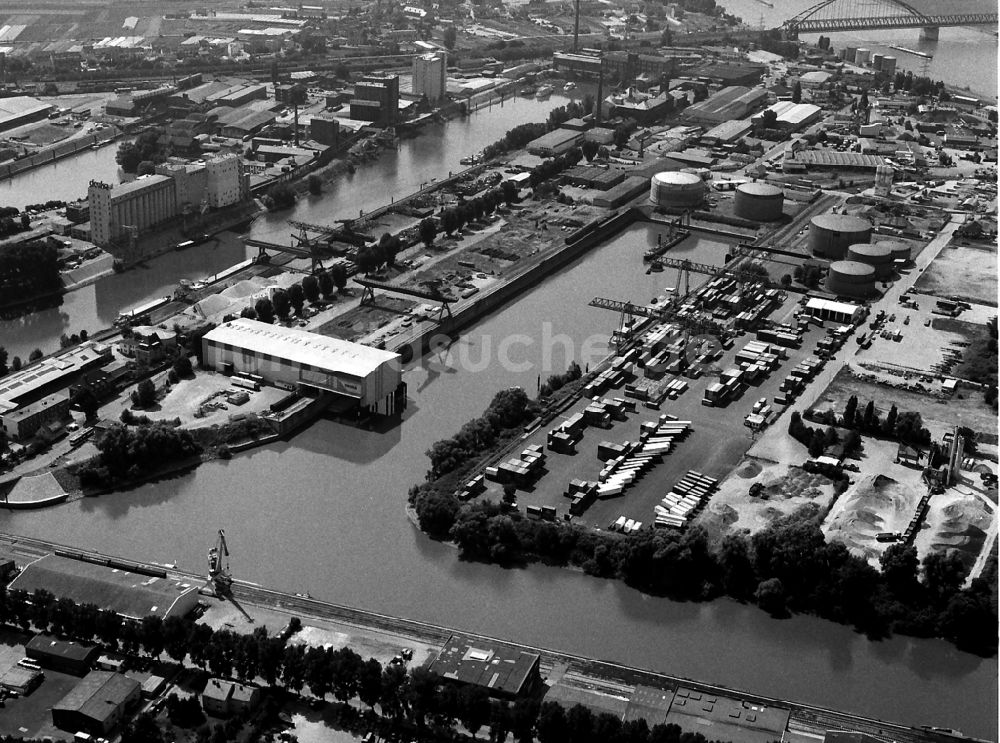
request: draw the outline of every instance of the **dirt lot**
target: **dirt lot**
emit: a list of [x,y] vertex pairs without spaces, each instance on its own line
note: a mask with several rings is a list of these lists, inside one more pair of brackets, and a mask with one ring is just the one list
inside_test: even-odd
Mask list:
[[943,550],[956,551],[965,563],[971,567],[982,548],[992,520],[995,516],[982,500],[965,487],[949,489],[945,494],[932,497],[926,520],[915,541],[920,557],[931,552]]
[[[286,396],[287,392],[274,387],[263,387],[260,391],[244,390],[233,386],[231,378],[221,374],[199,370],[193,378],[181,380],[159,403],[159,410],[145,413],[152,418],[162,418],[170,420],[179,417],[183,426],[190,428],[198,428],[227,423],[233,415],[240,413],[261,413],[267,411],[270,405]],[[228,403],[226,397],[230,392],[246,391],[251,399],[243,405]]]
[[991,250],[964,246],[949,246],[943,250],[916,282],[915,289],[920,292],[941,297],[960,297],[969,301],[996,307],[998,286],[997,275],[997,253],[995,248]]
[[864,477],[836,503],[824,525],[824,530],[829,537],[842,542],[855,553],[866,558],[873,566],[877,566],[880,555],[890,544],[877,542],[874,537],[881,532],[903,532],[909,523],[926,488],[922,483],[902,482],[881,474],[869,474]]
[[[810,505],[823,509],[828,508],[834,497],[833,481],[823,475],[808,473],[797,466],[747,456],[720,485],[719,490],[697,521],[715,538],[731,530],[748,530],[752,533],[763,529],[776,519],[788,515],[804,506]],[[761,483],[765,489],[755,497],[748,495],[752,483]]]
[[860,410],[871,400],[875,400],[877,409],[883,418],[893,403],[899,412],[912,411],[919,412],[926,427],[930,430],[933,437],[938,439],[955,426],[967,426],[975,431],[996,432],[996,413],[986,407],[981,394],[961,390],[951,397],[915,392],[875,383],[856,377],[851,369],[845,367],[836,376],[828,387],[819,395],[813,409],[822,410],[831,409],[842,411],[851,395],[857,395]]

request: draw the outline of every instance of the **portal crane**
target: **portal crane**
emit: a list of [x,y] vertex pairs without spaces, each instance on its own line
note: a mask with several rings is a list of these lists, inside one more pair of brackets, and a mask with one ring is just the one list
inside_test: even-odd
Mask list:
[[221,528],[218,532],[218,542],[209,549],[207,554],[208,568],[208,578],[206,586],[210,583],[217,598],[230,601],[245,618],[252,624],[253,620],[234,597],[232,591],[233,579],[230,573],[228,558],[230,554],[224,531]]

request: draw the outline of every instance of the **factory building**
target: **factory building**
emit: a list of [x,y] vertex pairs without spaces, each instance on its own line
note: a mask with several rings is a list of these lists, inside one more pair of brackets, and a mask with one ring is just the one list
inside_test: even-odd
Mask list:
[[237,203],[249,196],[249,180],[239,156],[233,153],[229,153],[206,159],[205,166],[207,178],[206,185],[208,205],[212,208],[220,208]]
[[128,239],[129,230],[133,228],[139,234],[176,216],[178,212],[175,183],[171,177],[160,174],[141,176],[132,182],[115,186],[92,180],[88,190],[88,200],[90,208],[90,218],[93,241],[98,246],[107,248]]
[[863,319],[864,309],[859,305],[829,300],[816,297],[810,297],[805,307],[806,314],[824,320],[828,320],[844,324],[853,324]]
[[541,681],[539,672],[540,660],[539,655],[458,635],[452,635],[430,667],[431,672],[451,681],[485,688],[491,696],[510,699],[530,694]]
[[350,118],[359,120],[372,122],[379,126],[385,127],[394,126],[398,118],[399,100],[399,77],[394,75],[373,75],[365,76],[355,84],[354,96],[350,101]]
[[784,195],[781,188],[765,183],[752,182],[743,184],[737,187],[734,202],[734,212],[737,217],[762,222],[776,221],[782,217]]
[[705,183],[697,174],[677,171],[666,171],[655,174],[652,178],[650,184],[650,201],[657,206],[669,208],[693,208],[699,206],[703,201],[706,189]]
[[865,219],[853,216],[840,214],[823,214],[813,217],[810,223],[809,234],[810,249],[814,255],[839,260],[845,258],[850,244],[869,242],[872,231],[872,224]]
[[776,127],[791,131],[797,131],[819,120],[822,115],[822,109],[815,104],[803,103],[795,103],[791,101],[779,101],[753,117],[752,120],[757,121],[769,110],[776,115]]
[[412,68],[412,93],[417,96],[425,96],[429,102],[433,103],[442,99],[446,92],[446,79],[447,55],[443,52],[432,52],[414,57]]
[[872,266],[875,271],[875,279],[880,280],[888,279],[894,275],[894,267],[891,248],[884,245],[864,243],[850,245],[847,254],[847,260],[863,263]]
[[125,618],[137,620],[154,615],[164,619],[170,616],[184,617],[197,605],[199,586],[197,581],[188,583],[166,578],[154,573],[136,572],[123,563],[101,564],[50,554],[29,563],[9,586],[9,590],[23,590],[30,595],[39,589],[45,589],[57,598],[69,598],[79,605],[94,604],[100,609],[113,611]]
[[121,674],[105,671],[92,671],[61,700],[50,709],[54,726],[69,732],[83,732],[93,736],[105,736],[117,727],[128,708],[140,698],[140,683]]
[[360,408],[384,414],[391,414],[401,410],[405,403],[405,394],[398,354],[294,328],[286,328],[240,317],[217,327],[203,337],[204,366],[225,373],[248,373],[261,376],[265,381],[285,388],[315,390],[340,396]]
[[841,260],[831,264],[826,280],[826,289],[834,295],[862,298],[873,296],[876,292],[875,268],[869,264],[853,261]]

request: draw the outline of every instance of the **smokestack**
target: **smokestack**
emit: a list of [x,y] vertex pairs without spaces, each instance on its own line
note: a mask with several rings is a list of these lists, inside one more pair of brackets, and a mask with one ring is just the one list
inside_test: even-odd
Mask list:
[[580,0],[575,0],[575,13],[574,28],[573,51],[574,53],[578,51],[579,19],[580,21]]
[[600,125],[602,118],[603,92],[603,71],[604,61],[603,50],[600,58],[599,77],[597,95],[595,110],[595,122]]

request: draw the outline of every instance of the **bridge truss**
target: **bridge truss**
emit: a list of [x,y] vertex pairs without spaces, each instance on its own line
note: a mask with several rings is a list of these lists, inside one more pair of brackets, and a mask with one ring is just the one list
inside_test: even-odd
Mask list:
[[936,28],[953,26],[997,24],[998,13],[952,13],[929,15],[921,12],[902,0],[823,0],[783,23],[787,31],[801,34],[843,31],[914,28]]

